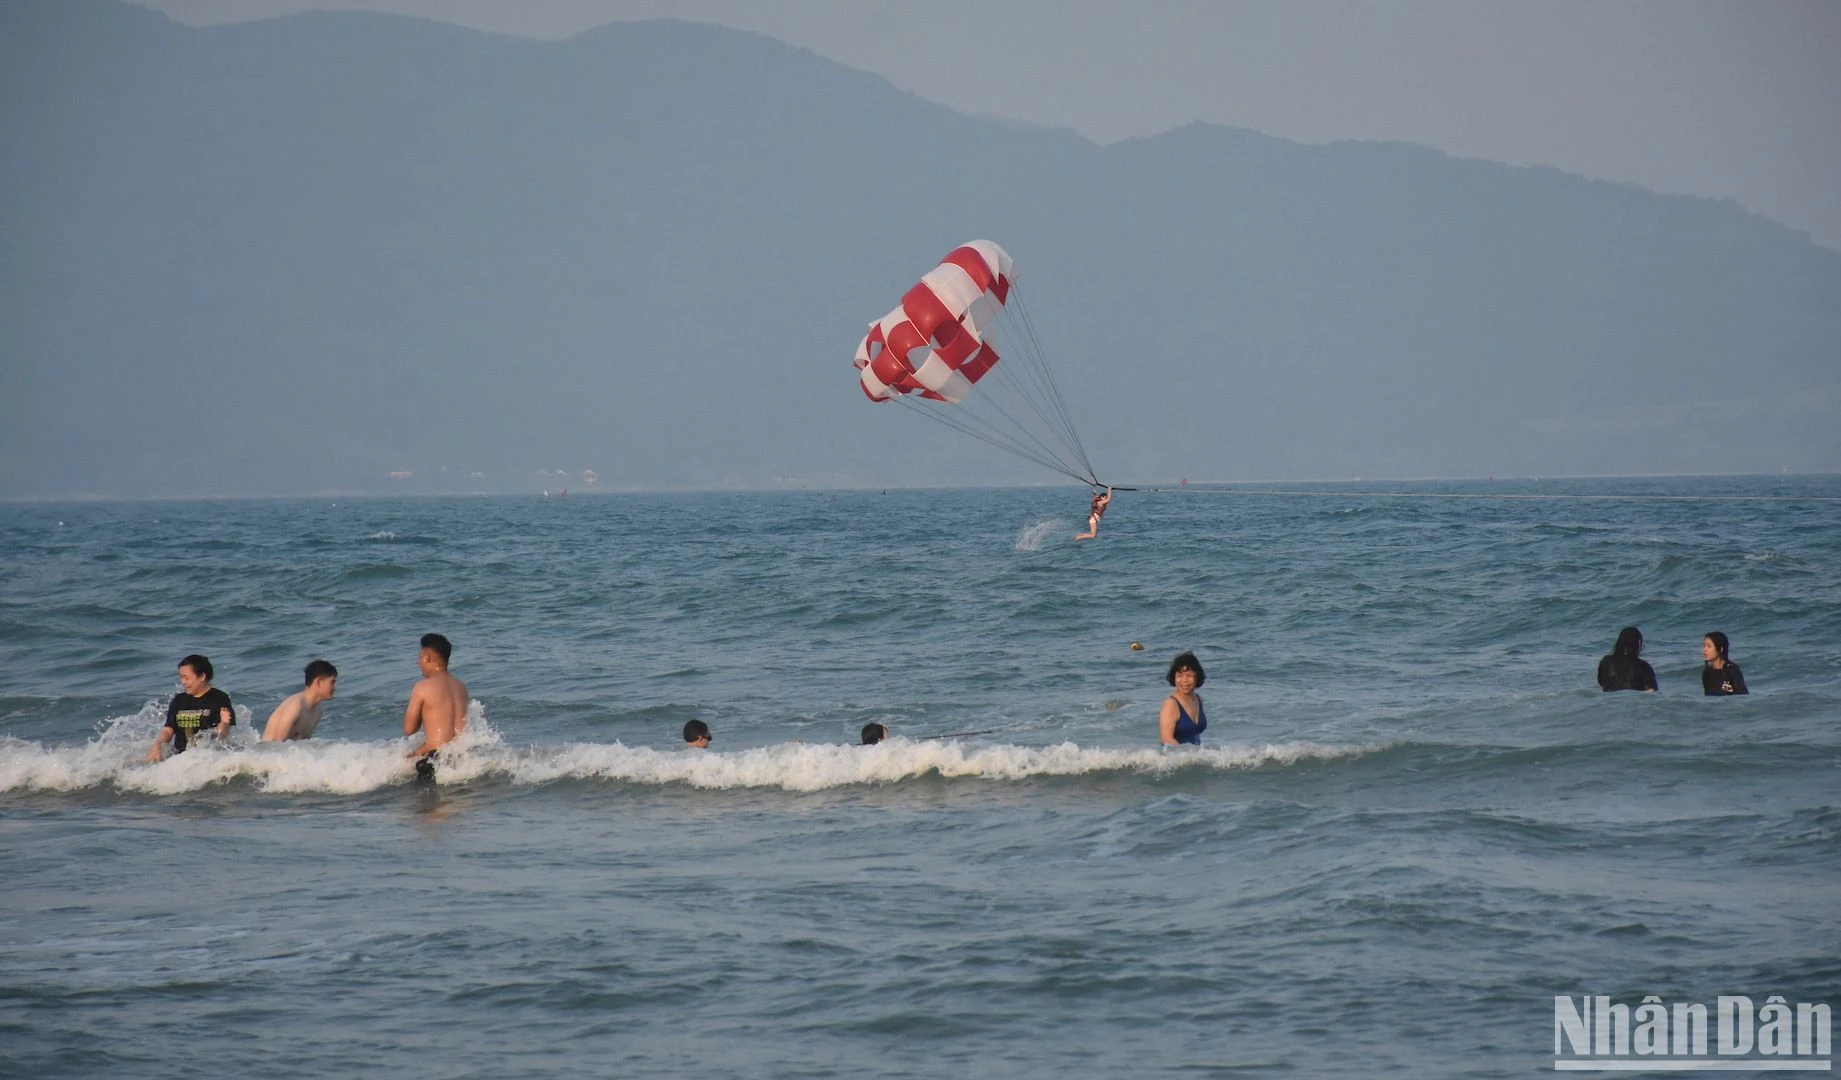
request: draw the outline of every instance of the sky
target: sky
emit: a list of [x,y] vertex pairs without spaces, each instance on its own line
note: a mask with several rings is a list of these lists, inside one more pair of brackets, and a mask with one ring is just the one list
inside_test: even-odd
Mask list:
[[1750,3],[1697,0],[1411,0],[1407,2],[1180,0],[934,0],[926,5],[879,0],[137,0],[182,22],[202,25],[318,10],[383,10],[539,39],[559,39],[611,21],[671,18],[752,30],[884,77],[897,86],[960,111],[1072,129],[1100,143],[1155,134],[1194,121],[1248,128],[1304,143],[1352,139],[1419,143],[1459,156],[1560,169],[1666,193],[1728,198],[1841,251],[1841,1],[1784,0]]

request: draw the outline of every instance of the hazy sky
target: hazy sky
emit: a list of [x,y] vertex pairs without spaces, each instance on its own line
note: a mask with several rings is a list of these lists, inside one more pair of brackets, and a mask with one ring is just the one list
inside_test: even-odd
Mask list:
[[925,5],[889,0],[137,0],[183,21],[202,24],[324,9],[388,10],[530,37],[559,38],[611,21],[668,17],[754,30],[864,70],[955,109],[1072,128],[1100,142],[1156,133],[1195,120],[1251,128],[1293,140],[1375,139],[1423,143],[1456,155],[1554,167],[1667,192],[1730,198],[1841,250],[1841,4],[1832,0],[1773,0],[1761,4],[1696,0],[1413,0],[1409,2],[1162,0],[1133,3],[1081,0],[933,0]]

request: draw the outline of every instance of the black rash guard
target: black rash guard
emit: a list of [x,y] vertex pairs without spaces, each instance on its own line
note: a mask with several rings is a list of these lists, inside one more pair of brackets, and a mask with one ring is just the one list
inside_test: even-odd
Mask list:
[[1596,678],[1602,690],[1607,692],[1624,690],[1653,691],[1659,689],[1652,666],[1638,657],[1610,654],[1601,659]]
[[1718,696],[1745,695],[1749,692],[1738,665],[1728,660],[1722,668],[1716,669],[1709,663],[1703,665],[1702,677],[1703,691],[1706,696]]

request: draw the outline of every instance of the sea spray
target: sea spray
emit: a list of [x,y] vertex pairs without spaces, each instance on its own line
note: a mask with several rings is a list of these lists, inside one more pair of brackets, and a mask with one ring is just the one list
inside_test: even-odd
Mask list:
[[1064,527],[1061,522],[1054,519],[1046,519],[1028,526],[1020,531],[1014,543],[1013,550],[1019,552],[1032,552],[1039,549],[1047,536],[1052,532]]
[[[510,745],[486,721],[479,703],[473,702],[466,733],[442,749],[437,779],[444,786],[499,778],[524,787],[563,781],[602,780],[650,786],[678,785],[707,790],[754,789],[813,792],[849,786],[894,784],[929,777],[1002,781],[1108,773],[1165,776],[1181,770],[1242,770],[1359,757],[1380,747],[1297,742],[1170,749],[1151,747],[1120,749],[1085,747],[1069,742],[1039,747],[894,738],[873,746],[791,743],[727,752],[668,750],[612,744]],[[414,740],[207,744],[156,764],[142,761],[143,741],[116,739],[113,727],[106,737],[80,746],[44,747],[18,739],[0,739],[0,791],[73,791],[110,785],[123,792],[173,796],[245,779],[266,794],[358,794],[406,782],[413,773],[406,755]]]

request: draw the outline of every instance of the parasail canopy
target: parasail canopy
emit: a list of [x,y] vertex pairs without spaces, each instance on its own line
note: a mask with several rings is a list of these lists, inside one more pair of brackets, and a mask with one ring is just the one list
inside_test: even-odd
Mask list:
[[[988,240],[974,240],[953,249],[904,294],[899,305],[868,327],[853,360],[864,392],[872,402],[899,401],[937,421],[1083,482],[1098,484],[1017,292],[1014,261],[1000,245]],[[1000,321],[1021,328],[1013,357],[1001,363],[995,334]]]

